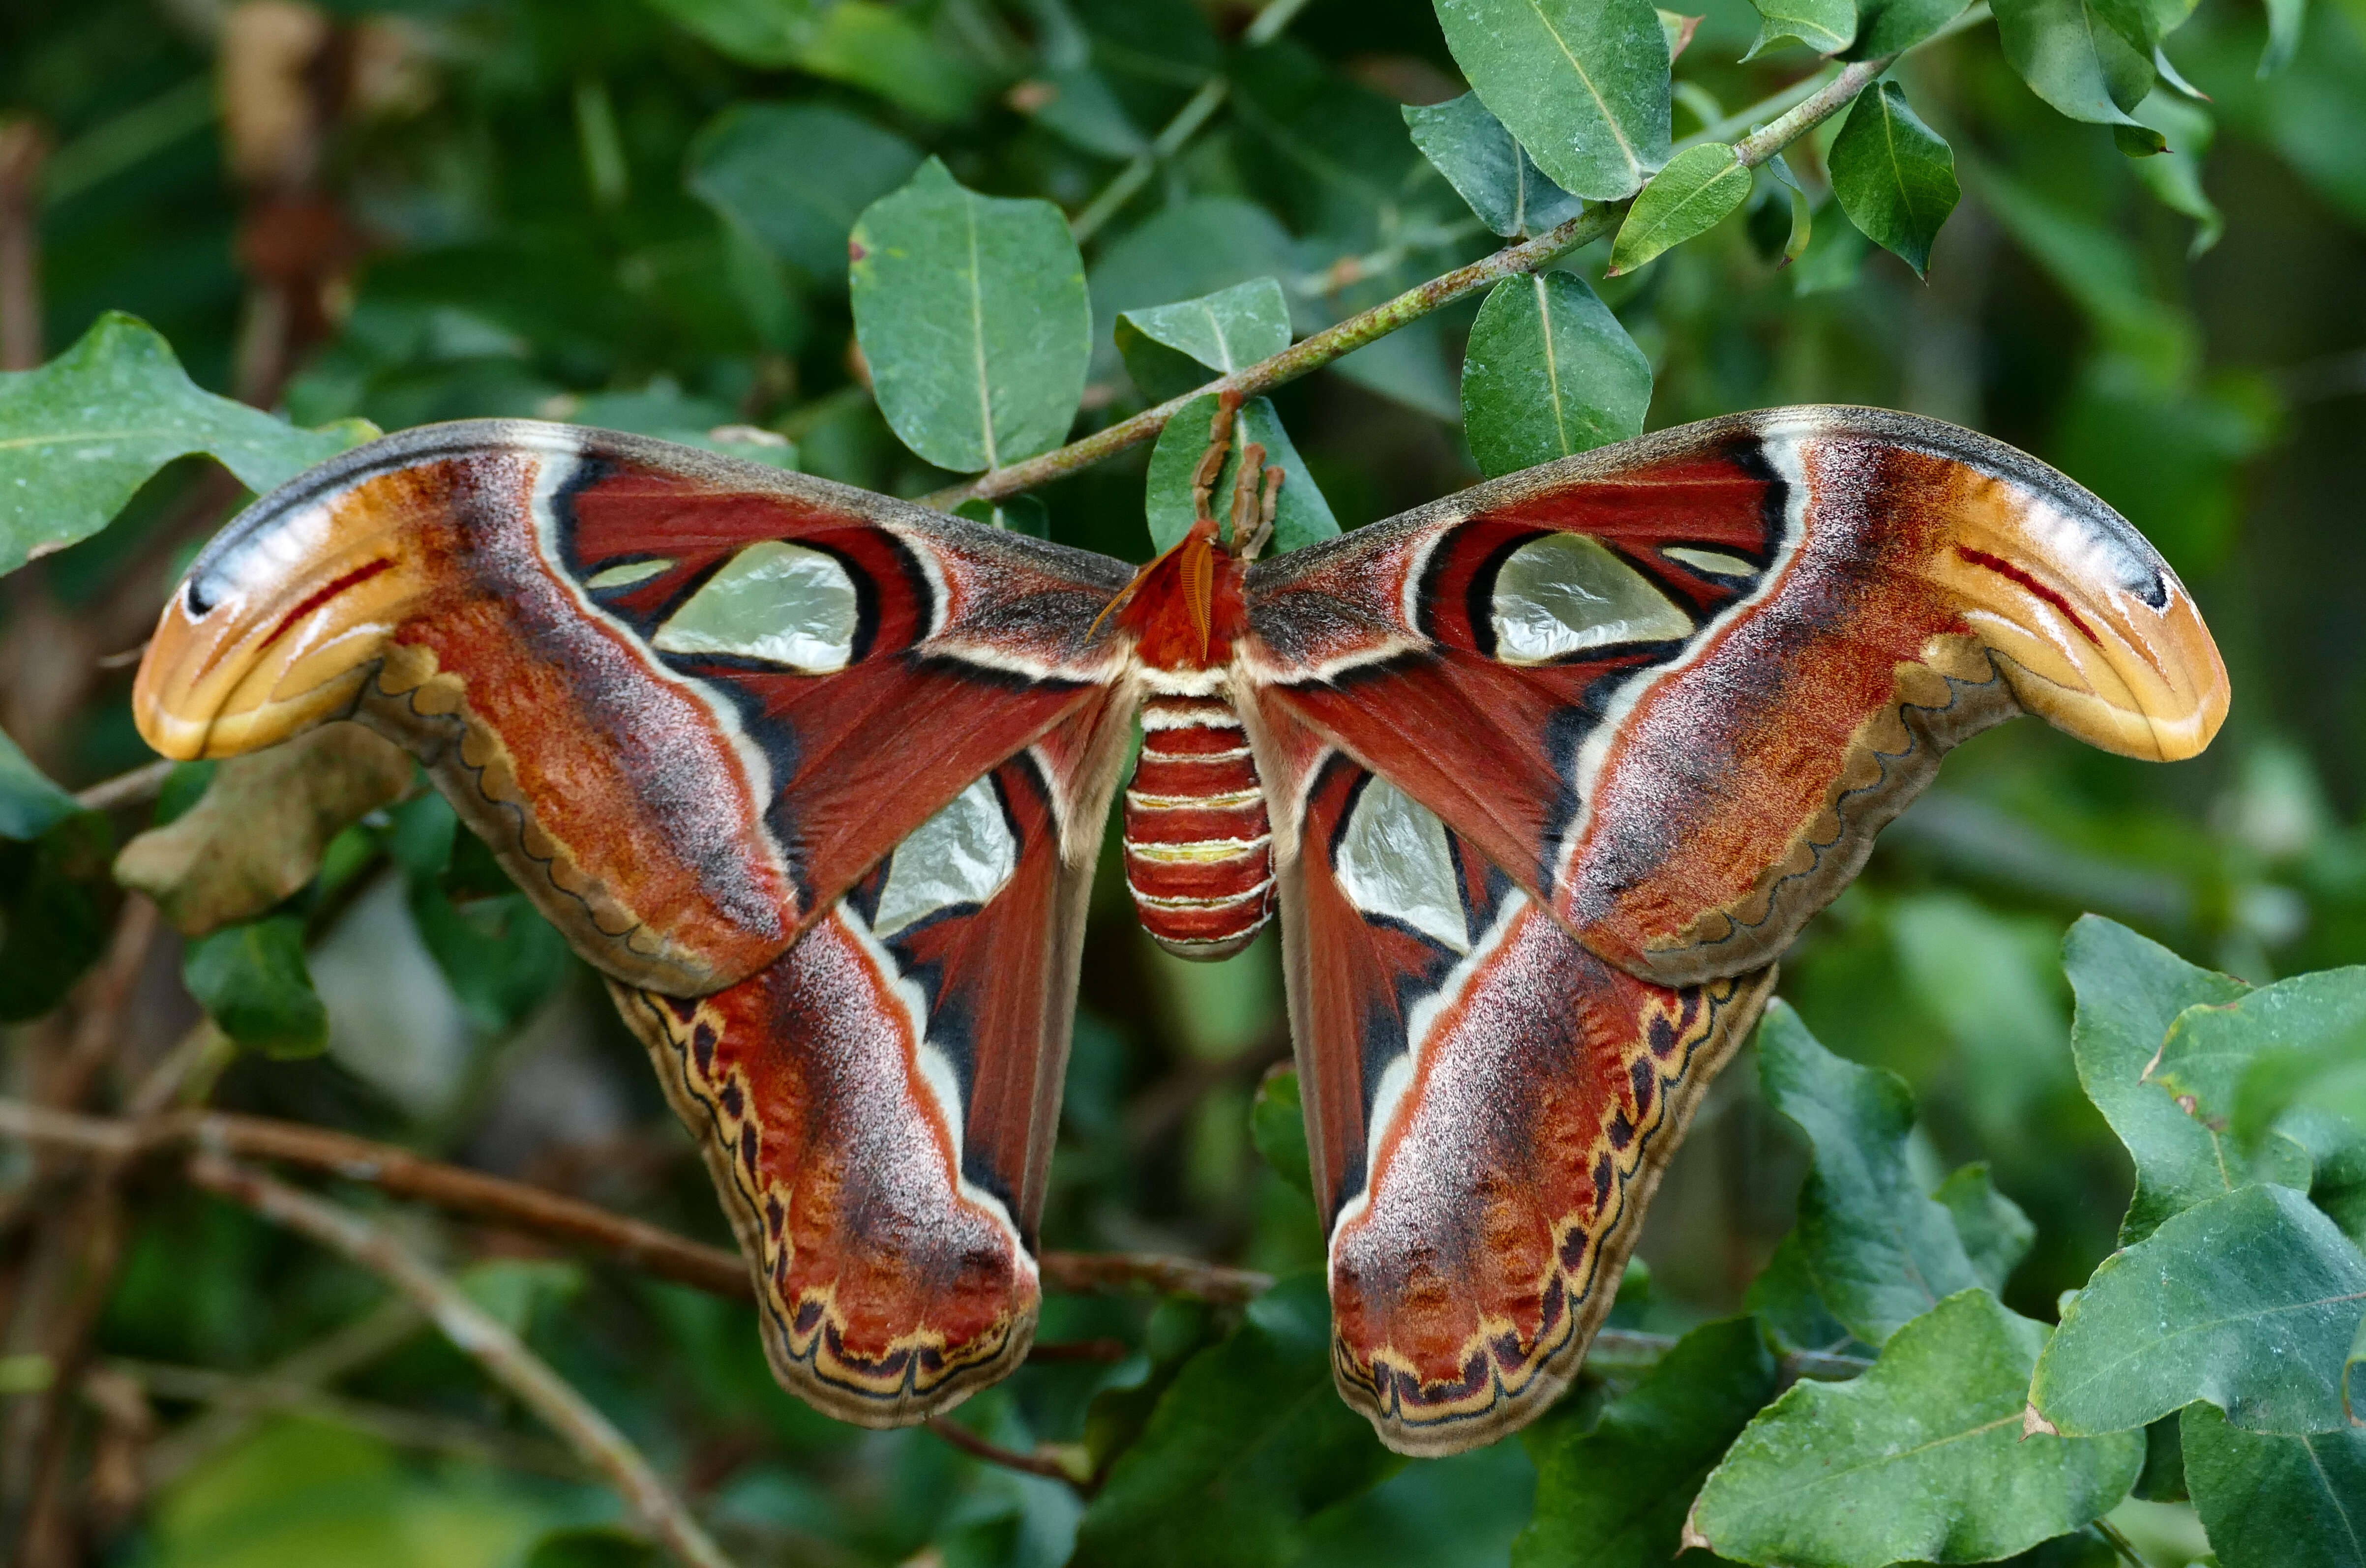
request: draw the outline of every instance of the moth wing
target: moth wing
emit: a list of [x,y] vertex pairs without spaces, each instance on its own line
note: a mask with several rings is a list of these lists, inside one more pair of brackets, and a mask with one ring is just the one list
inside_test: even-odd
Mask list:
[[873,1428],[913,1423],[953,1406],[1024,1360],[1041,1300],[1034,1250],[1076,997],[1086,903],[1108,805],[1129,732],[1125,710],[1104,699],[969,785],[843,896],[789,949],[749,978],[712,995],[685,1000],[610,980],[619,1009],[647,1046],[677,1110],[696,1135],[756,1279],[768,1354],[782,1383],[828,1414]]
[[1122,639],[1088,633],[1130,573],[1121,563],[952,519],[911,503],[645,438],[529,421],[485,420],[420,428],[355,449],[261,499],[204,551],[165,610],[135,688],[134,712],[149,742],[170,756],[222,756],[270,744],[328,718],[355,717],[411,746],[522,885],[589,961],[633,985],[684,996],[711,991],[761,969],[924,822],[1007,758],[1099,703],[1128,666]]
[[2198,753],[2225,717],[2225,668],[2189,594],[2149,544],[2103,503],[2057,473],[1996,442],[1935,420],[1863,409],[1806,408],[1744,415],[1677,429],[1519,474],[1256,567],[1248,580],[1252,629],[1238,666],[1268,730],[1298,723],[1416,798],[1613,964],[1670,986],[1741,974],[1766,965],[1863,865],[1875,835],[1928,782],[1943,752],[1972,733],[2024,711],[2111,751],[2167,761]]

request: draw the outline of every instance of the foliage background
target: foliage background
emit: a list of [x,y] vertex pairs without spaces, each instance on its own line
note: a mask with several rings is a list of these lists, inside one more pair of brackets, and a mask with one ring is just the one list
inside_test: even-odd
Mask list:
[[[1097,324],[1086,426],[1141,406],[1110,338],[1115,313],[1275,274],[1301,333],[1494,247],[1407,140],[1396,105],[1448,99],[1461,85],[1426,0],[1312,0],[1270,47],[1241,41],[1252,6],[1182,0],[896,5],[889,52],[750,42],[759,0],[450,0],[224,7],[208,0],[14,0],[0,19],[0,102],[52,144],[29,211],[40,254],[38,312],[17,311],[16,369],[123,308],[160,328],[199,383],[315,424],[523,414],[673,433],[752,424],[786,437],[806,470],[907,495],[949,482],[895,441],[863,385],[839,248],[858,209],[933,152],[969,187],[1094,215],[1084,246]],[[1965,193],[1921,281],[1824,207],[1808,254],[1779,272],[1779,192],[1635,274],[1604,278],[1605,244],[1577,258],[1654,366],[1651,426],[1786,401],[1876,402],[1971,423],[2057,464],[2134,518],[2198,594],[2237,693],[2225,737],[2197,763],[2150,770],[2017,723],[1968,745],[1787,964],[1783,991],[1828,1046],[1906,1077],[1922,1113],[1912,1152],[1929,1176],[1982,1159],[2038,1230],[2003,1299],[2043,1321],[2111,1249],[2130,1182],[2124,1155],[2072,1077],[2059,938],[2089,909],[2250,980],[2366,959],[2366,645],[2356,552],[2366,369],[2366,6],[2317,0],[2281,74],[2256,74],[2270,17],[2243,0],[2207,0],[2166,46],[2215,124],[2143,164],[2031,96],[1983,27],[1917,53],[1898,72],[1921,116],[1951,141]],[[414,801],[355,839],[299,905],[332,1035],[327,1058],[231,1064],[218,1102],[365,1131],[723,1238],[705,1177],[591,980],[468,862],[404,857],[440,808]],[[1056,1562],[1069,1551],[1080,1504],[1061,1482],[984,1466],[926,1432],[864,1434],[821,1419],[772,1387],[744,1313],[693,1293],[527,1249],[513,1236],[400,1215],[657,1458],[749,1562]],[[228,1421],[220,1443],[101,1507],[95,1551],[156,1565],[513,1562],[549,1529],[613,1518],[614,1507],[437,1339],[402,1332],[299,1416]],[[1195,970],[1157,956],[1115,901],[1097,914],[1046,1234],[1053,1246],[1182,1252],[1285,1273],[1320,1258],[1308,1204],[1252,1146],[1252,1097],[1286,1047],[1271,947]],[[140,766],[120,660],[237,487],[196,458],[166,469],[109,531],[6,579],[0,726],[69,788]],[[97,1344],[122,1363],[257,1374],[385,1312],[377,1284],[231,1206],[163,1182],[143,1190]],[[1656,1204],[1619,1322],[1671,1333],[1734,1310],[1789,1226],[1807,1150],[1742,1062],[1725,1076]],[[1275,396],[1307,469],[1344,526],[1394,513],[1477,477],[1456,417],[1465,303]],[[1245,1560],[1500,1562],[1530,1517],[1537,1467],[1517,1440],[1451,1462],[1314,1476]],[[962,1417],[1006,1447],[1076,1439],[1102,1383],[1156,1381],[1226,1324],[1182,1300],[1059,1297],[1043,1336],[1141,1347],[1126,1362],[1031,1367]],[[1145,450],[1041,490],[1053,538],[1140,559]],[[1738,65],[1759,24],[1742,0],[1712,0],[1677,76],[1729,111],[1812,64],[1797,47]],[[113,1073],[154,1058],[197,1019],[167,935],[133,979]],[[1095,203],[1214,72],[1230,97],[1122,201]],[[2163,1568],[2208,1550],[2189,1507],[2138,1501],[2114,1518]],[[73,1049],[54,1020],[9,1034],[8,1069],[21,1095]],[[39,946],[57,910],[8,927],[7,985],[65,983]],[[876,129],[817,160],[779,106],[823,107]],[[11,1350],[27,1350],[31,1215],[11,1209]],[[438,942],[433,923],[458,899],[479,935]]]

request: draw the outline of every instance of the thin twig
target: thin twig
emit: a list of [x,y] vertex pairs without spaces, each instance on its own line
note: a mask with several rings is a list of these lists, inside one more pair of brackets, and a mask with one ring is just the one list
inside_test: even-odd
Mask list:
[[[156,1118],[143,1127],[122,1119],[85,1116],[0,1098],[0,1136],[71,1148],[121,1159],[190,1145],[214,1154],[285,1162],[327,1172],[526,1233],[589,1247],[646,1271],[727,1298],[750,1299],[754,1294],[747,1264],[739,1256],[560,1193],[425,1159],[397,1147],[301,1124],[220,1112],[188,1112]],[[1215,1303],[1244,1303],[1271,1285],[1269,1275],[1160,1254],[1048,1252],[1038,1259],[1042,1279],[1051,1290],[1073,1293],[1148,1290],[1196,1295]]]
[[[336,1394],[305,1383],[278,1380],[271,1372],[252,1376],[209,1369],[117,1358],[105,1362],[102,1370],[135,1380],[152,1397],[170,1401],[191,1401],[211,1406],[191,1425],[208,1422],[216,1414],[235,1410],[242,1422],[263,1413],[286,1413],[348,1428],[400,1447],[444,1452],[570,1481],[587,1480],[588,1469],[572,1450],[546,1438]],[[143,1482],[152,1492],[185,1472],[189,1462],[168,1458],[184,1428],[160,1440],[142,1467]]]
[[630,1441],[574,1388],[531,1351],[514,1333],[469,1298],[459,1287],[366,1218],[288,1186],[218,1155],[198,1155],[188,1165],[191,1180],[370,1269],[419,1306],[456,1347],[474,1358],[489,1375],[525,1404],[619,1491],[644,1523],[679,1561],[694,1568],[730,1568],[729,1561]]
[[1300,342],[1268,359],[1215,380],[1070,444],[1022,462],[993,470],[925,498],[929,505],[948,510],[970,498],[997,498],[1019,494],[1090,466],[1157,436],[1168,420],[1197,398],[1234,391],[1245,398],[1311,373],[1457,300],[1504,278],[1541,270],[1567,251],[1612,232],[1624,206],[1594,205],[1553,230],[1436,277]]
[[982,1461],[1019,1472],[1060,1480],[1081,1491],[1087,1489],[1090,1474],[1089,1460],[1082,1445],[1042,1445],[1033,1454],[1023,1454],[991,1442],[945,1417],[930,1417],[925,1422],[927,1428],[952,1446]]
[[1230,82],[1217,75],[1203,84],[1159,132],[1149,147],[1136,156],[1070,221],[1073,237],[1081,246],[1132,198],[1160,164],[1177,154],[1229,96]]
[[155,799],[176,765],[171,758],[162,758],[107,778],[77,792],[73,800],[84,810],[105,812],[121,806],[141,803]]
[[2091,1520],[2091,1526],[2111,1546],[2117,1556],[2130,1568],[2152,1568],[2126,1535],[2106,1518],[2099,1518]]

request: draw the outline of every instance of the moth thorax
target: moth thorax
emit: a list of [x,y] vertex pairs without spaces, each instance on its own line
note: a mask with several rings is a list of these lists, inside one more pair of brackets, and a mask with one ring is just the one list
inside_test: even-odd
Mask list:
[[1127,876],[1140,920],[1154,939],[1169,951],[1189,959],[1214,960],[1237,953],[1251,942],[1272,913],[1273,881],[1268,818],[1258,776],[1240,722],[1227,702],[1211,698],[1158,697],[1144,709],[1144,747],[1125,795],[1124,847]]

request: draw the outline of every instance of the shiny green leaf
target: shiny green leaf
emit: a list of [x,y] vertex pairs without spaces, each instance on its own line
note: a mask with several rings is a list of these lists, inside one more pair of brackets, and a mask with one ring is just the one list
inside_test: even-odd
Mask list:
[[2065,966],[2078,1000],[2071,1041],[2081,1087],[2117,1135],[2135,1164],[2135,1189],[2119,1235],[2123,1247],[2140,1240],[2169,1216],[2256,1178],[2305,1187],[2311,1175],[2307,1152],[2287,1140],[2270,1140],[2257,1162],[2247,1162],[2145,1074],[2176,1018],[2190,1006],[2229,1004],[2248,990],[2241,981],[2188,964],[2169,950],[2114,923],[2090,914],[2074,925],[2065,940]]
[[1530,1443],[1538,1466],[1534,1516],[1513,1547],[1513,1568],[1554,1568],[1581,1562],[1590,1568],[1660,1568],[1676,1555],[1688,1506],[1704,1479],[1751,1419],[1780,1388],[1779,1369],[1756,1319],[1744,1317],[1707,1325],[1688,1332],[1632,1389],[1608,1406],[1590,1431],[1549,1425]]
[[1752,0],[1761,18],[1761,29],[1743,59],[1751,59],[1786,41],[1797,40],[1817,54],[1832,55],[1849,47],[1859,27],[1856,0]]
[[226,1036],[242,1046],[277,1059],[314,1056],[327,1048],[329,1021],[304,959],[304,923],[294,915],[278,915],[220,930],[189,945],[184,961],[184,978],[189,991]]
[[1857,1338],[1874,1346],[1955,1292],[1981,1284],[1980,1277],[1949,1210],[1922,1191],[1909,1164],[1905,1145],[1914,1119],[1910,1092],[1896,1074],[1847,1062],[1819,1045],[1787,1003],[1771,1002],[1757,1033],[1762,1088],[1768,1103],[1803,1130],[1812,1148],[1812,1165],[1799,1194],[1797,1233],[1809,1276],[1828,1310]]
[[1449,49],[1478,97],[1512,132],[1547,177],[1572,195],[1592,199],[1618,199],[1637,190],[1667,159],[1671,134],[1670,54],[1655,9],[1645,0],[1437,0],[1436,9]]
[[2157,40],[2152,19],[2142,0],[1999,0],[1994,8],[2000,44],[2009,62],[2037,95],[2071,118],[2092,123],[2132,125],[2129,114],[2150,92],[2156,76],[2152,60]]
[[1613,275],[1635,270],[1670,248],[1704,232],[1741,206],[1748,198],[1753,181],[1751,172],[1740,164],[1733,147],[1724,143],[1707,143],[1690,149],[1669,162],[1635,198],[1613,242],[1608,273]]
[[2208,111],[2177,93],[2158,88],[2131,113],[2139,121],[2162,133],[2167,147],[2161,155],[2139,161],[2132,166],[2139,180],[2160,204],[2194,220],[2196,227],[2187,252],[2190,261],[2214,248],[2225,230],[2224,217],[2202,186],[2201,165],[2214,139],[2214,124]]
[[985,197],[960,185],[939,160],[930,159],[902,189],[873,203],[857,223],[851,244],[852,304],[858,333],[880,409],[905,444],[937,466],[969,473],[1013,463],[1060,444],[1076,415],[1090,354],[1091,317],[1080,258],[1065,218],[1050,202]]
[[1932,243],[1960,196],[1951,149],[1910,109],[1900,86],[1885,80],[1858,96],[1832,145],[1828,161],[1836,198],[1852,221],[1869,237],[1908,263],[1921,275],[1927,272]]
[[2140,1427],[2200,1398],[2219,1406],[2238,1427],[2259,1431],[2317,1432],[2346,1427],[2340,1387],[2344,1360],[2366,1305],[2366,1257],[2299,1192],[2264,1183],[2246,1186],[2171,1216],[2144,1239],[2109,1258],[2068,1305],[2031,1387],[2031,1401],[2043,1416],[2066,1433],[2098,1433]]
[[[1265,447],[1265,465],[1283,469],[1272,538],[1264,553],[1268,557],[1337,535],[1341,530],[1268,399],[1258,398],[1243,404],[1235,419],[1233,440],[1210,499],[1220,527],[1229,529],[1233,491],[1245,452],[1252,442]],[[1188,534],[1195,517],[1190,481],[1208,446],[1218,399],[1212,393],[1189,403],[1165,426],[1151,459],[1145,494],[1145,513],[1154,551],[1163,553]]]
[[109,311],[62,353],[37,370],[0,374],[0,574],[101,530],[156,471],[175,459],[197,453],[211,454],[252,490],[263,492],[377,432],[358,420],[311,431],[299,429],[257,409],[203,391],[189,381],[166,342],[144,322]]
[[2197,1403],[2185,1408],[2180,1423],[2188,1489],[2221,1568],[2366,1568],[2366,1428],[2305,1435],[2258,1434],[2241,1430],[2209,1405]]
[[1165,1564],[1280,1564],[1291,1555],[1293,1531],[1320,1509],[1368,1489],[1403,1462],[1380,1446],[1367,1422],[1339,1401],[1331,1384],[1329,1303],[1319,1270],[1284,1279],[1248,1308],[1245,1321],[1221,1343],[1194,1356],[1168,1387],[1137,1442],[1119,1456],[1077,1528],[1075,1568],[1117,1563],[1141,1568]]
[[921,160],[920,151],[904,139],[836,107],[812,104],[741,104],[725,111],[701,131],[690,147],[686,182],[691,191],[817,284],[835,290],[845,279],[849,236],[865,207],[906,183]]
[[1115,339],[1132,377],[1146,396],[1163,401],[1206,384],[1216,374],[1231,374],[1286,350],[1292,339],[1288,302],[1278,280],[1262,276],[1195,300],[1123,311],[1118,321]]
[[2170,1093],[2191,1102],[2191,1113],[2213,1129],[2229,1133],[2238,1151],[2257,1151],[2278,1119],[2299,1102],[2366,1124],[2366,967],[2309,973],[2260,988],[2227,1004],[2190,1008],[2179,1016],[2166,1036],[2150,1076]]
[[1876,1568],[1897,1562],[1977,1562],[2009,1556],[2084,1526],[2119,1504],[2140,1473],[2146,1444],[2137,1432],[2089,1439],[2023,1434],[2024,1391],[2048,1331],[1977,1289],[1960,1292],[1898,1330],[1869,1372],[1846,1383],[1797,1383],[1751,1423],[1702,1488],[1694,1514],[1696,1541],[1740,1562],[1815,1568]]
[[1471,92],[1437,105],[1404,106],[1403,113],[1414,142],[1493,232],[1504,237],[1540,233],[1577,215],[1583,202],[1546,178],[1503,123]]
[[1554,271],[1504,280],[1489,294],[1471,330],[1463,364],[1461,396],[1466,433],[1480,468],[1490,476],[1509,473],[1630,438],[1641,432],[1653,386],[1649,360],[1587,283],[1574,274]]

